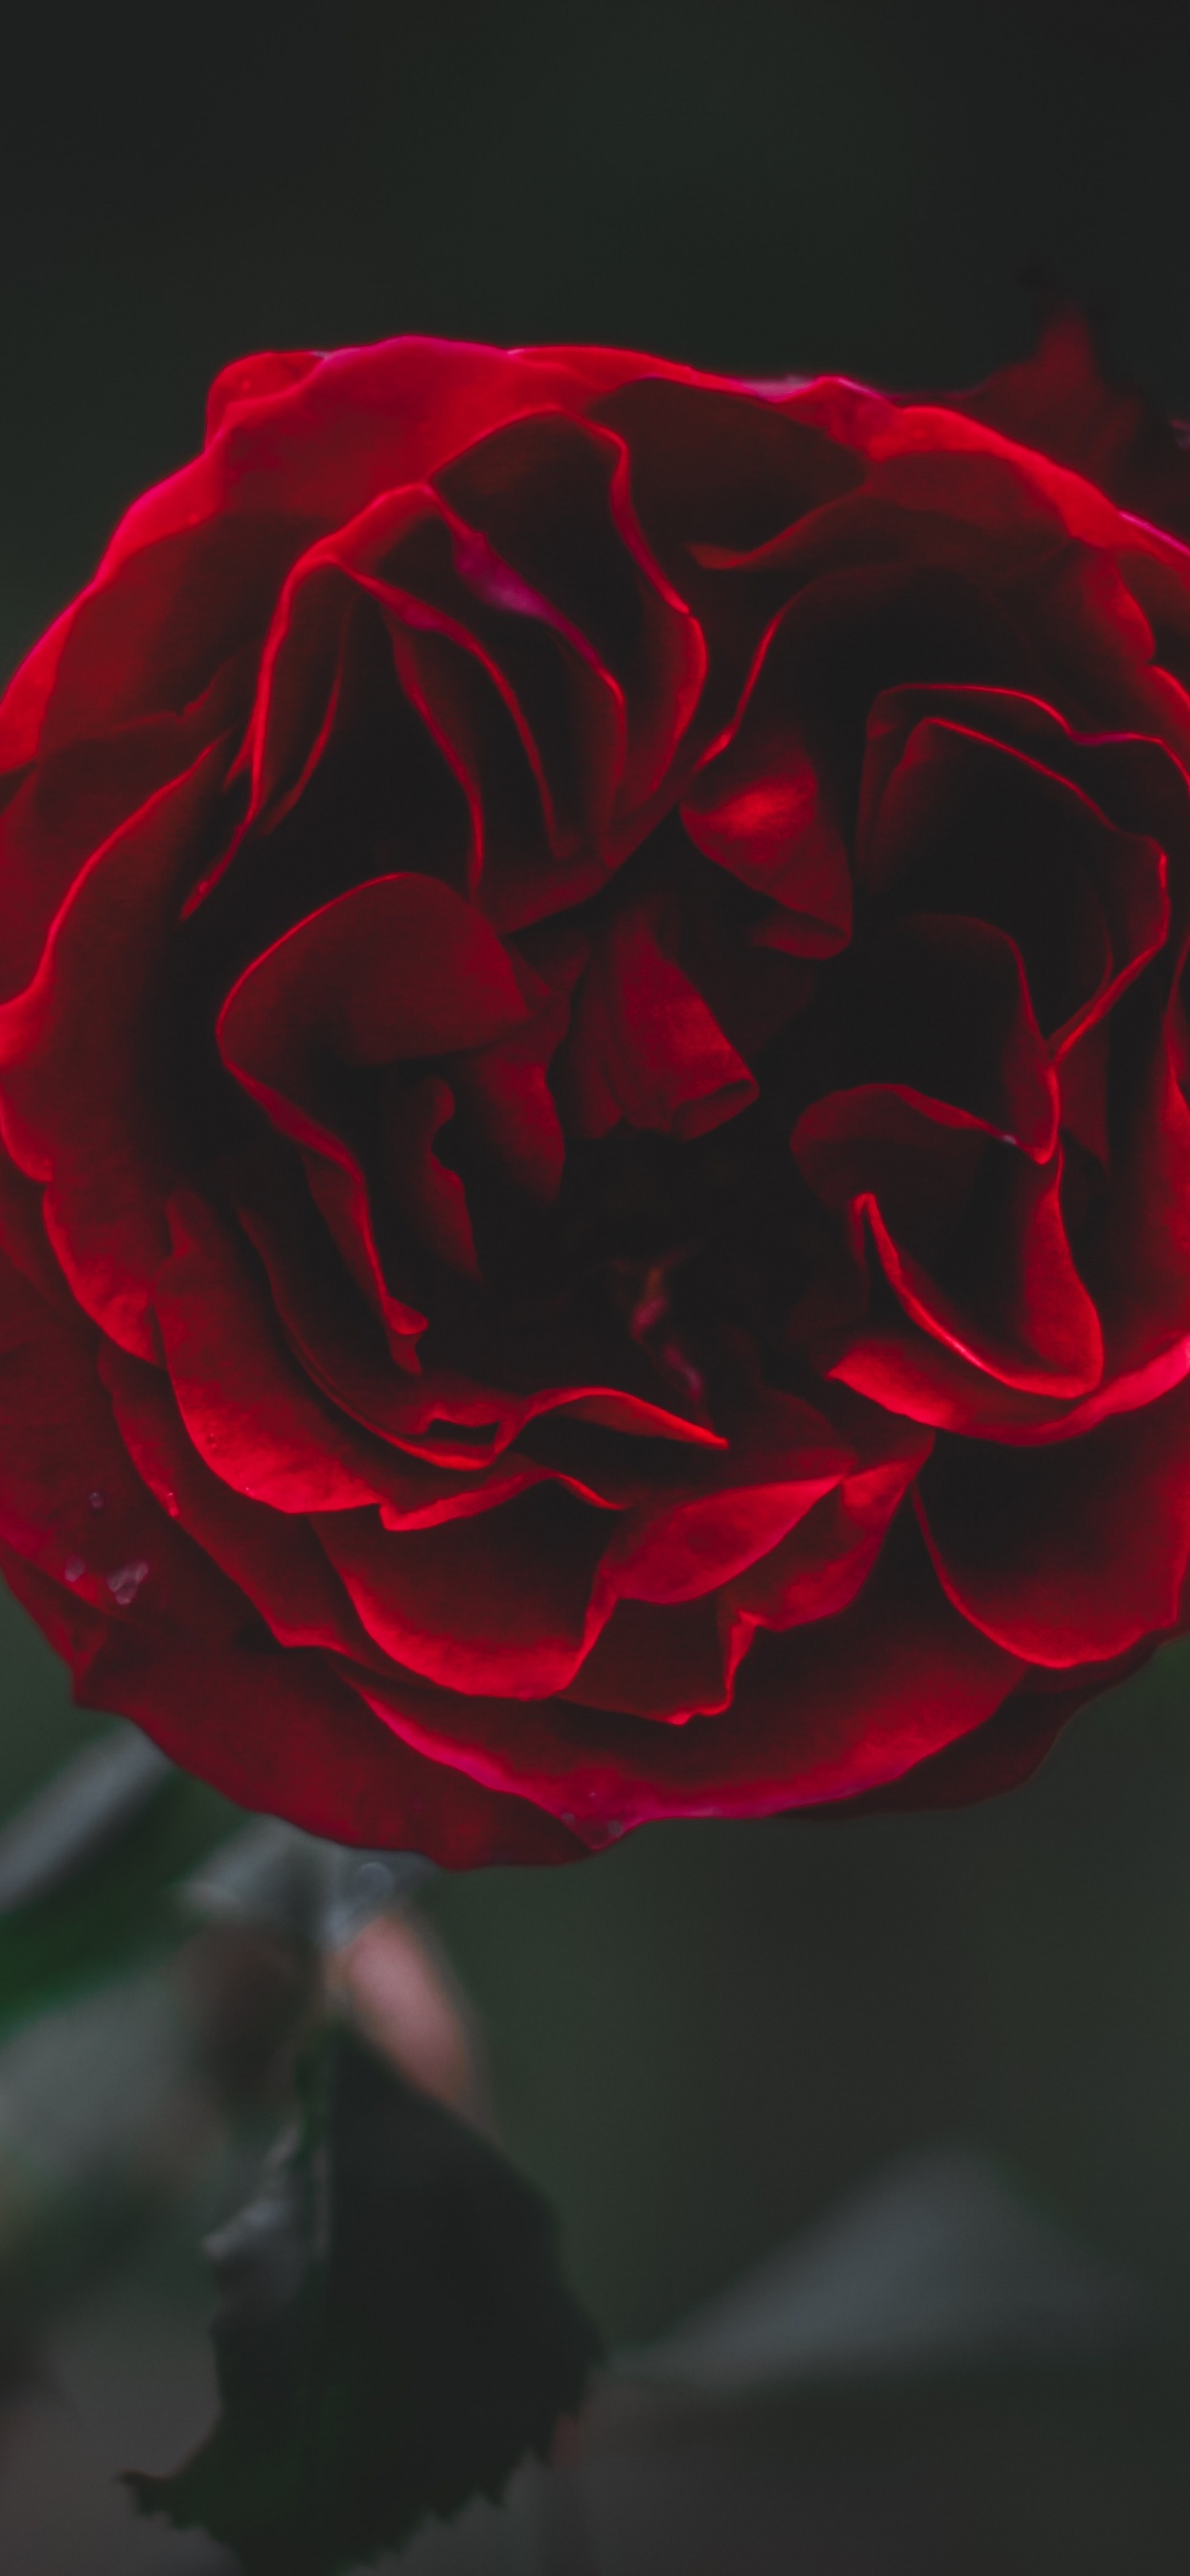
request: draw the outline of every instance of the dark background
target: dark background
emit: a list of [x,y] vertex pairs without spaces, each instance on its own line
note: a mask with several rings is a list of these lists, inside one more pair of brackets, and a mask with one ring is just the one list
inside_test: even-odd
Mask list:
[[1029,342],[1031,276],[1078,294],[1102,317],[1114,355],[1161,400],[1190,409],[1186,252],[1190,17],[1181,0],[785,0],[293,0],[77,8],[47,0],[8,15],[0,131],[0,266],[7,382],[0,432],[6,643],[15,652],[84,576],[118,511],[195,447],[206,381],[230,357],[260,346],[327,346],[414,330],[507,342],[600,338],[742,373],[839,370],[902,386],[970,382]]
[[[328,345],[414,330],[519,343],[598,337],[752,375],[831,368],[902,387],[969,383],[1029,346],[1039,294],[1073,292],[1099,320],[1112,361],[1168,407],[1190,411],[1190,300],[1187,283],[1190,14],[1182,5],[758,4],[758,0],[565,0],[163,8],[29,11],[5,39],[0,214],[5,392],[0,414],[0,657],[11,662],[84,578],[121,508],[198,443],[206,381],[227,360],[257,346]],[[506,2134],[560,2201],[575,2275],[614,2336],[652,2329],[901,2146],[970,2137],[1002,2153],[1074,2229],[1190,2299],[1190,1666],[1177,1655],[1078,1723],[1035,1785],[979,1814],[917,1821],[662,1828],[567,1874],[494,1873],[441,1888],[435,1915],[486,2015]],[[0,1803],[10,1803],[80,1732],[53,1662],[11,1608],[4,1613]]]

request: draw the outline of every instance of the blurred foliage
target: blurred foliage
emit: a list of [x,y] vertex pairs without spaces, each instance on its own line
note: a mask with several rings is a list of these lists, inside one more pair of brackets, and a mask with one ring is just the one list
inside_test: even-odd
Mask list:
[[[0,2042],[18,2022],[85,1987],[102,1984],[128,1964],[176,1944],[184,1928],[174,1903],[173,1888],[242,1818],[241,1811],[202,1783],[169,1773],[144,1810],[60,1889],[0,1918]],[[71,1705],[67,1672],[11,1598],[0,1587],[0,1823],[6,1820],[110,1721]]]
[[174,1897],[175,1886],[241,1819],[241,1811],[202,1784],[177,1774],[167,1775],[145,1810],[59,1890],[0,1918],[0,2043],[7,2027],[79,1988],[101,1984],[132,1962],[176,1944],[182,1929]]
[[0,1823],[56,1770],[108,1723],[103,1717],[73,1706],[68,1672],[23,1611],[0,1584]]
[[567,2290],[555,2263],[552,2217],[536,2193],[479,2134],[401,2080],[347,2029],[325,2032],[306,2061],[301,2132],[267,2172],[262,2194],[209,2245],[224,2295],[213,2327],[223,2413],[196,2457],[169,2478],[129,2475],[138,2503],[182,2526],[198,2524],[235,2549],[248,2576],[326,2576],[403,2541],[428,2512],[450,2516],[478,2492],[496,2496],[528,2449],[545,2455],[560,2416],[576,2413],[599,2350],[598,2338]]

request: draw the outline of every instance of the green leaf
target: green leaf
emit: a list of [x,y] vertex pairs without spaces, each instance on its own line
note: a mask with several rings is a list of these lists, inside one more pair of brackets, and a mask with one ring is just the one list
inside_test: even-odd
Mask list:
[[260,2197],[208,2247],[224,2294],[213,2330],[223,2411],[213,2434],[191,2460],[169,2478],[130,2474],[140,2508],[204,2529],[238,2552],[249,2576],[327,2576],[400,2544],[427,2513],[450,2515],[480,2491],[496,2497],[527,2451],[546,2452],[559,2418],[576,2410],[599,2351],[598,2336],[560,2277],[551,2215],[539,2195],[481,2136],[403,2082],[352,2034],[340,2029],[323,2038],[306,2072],[303,2127],[275,2158]]

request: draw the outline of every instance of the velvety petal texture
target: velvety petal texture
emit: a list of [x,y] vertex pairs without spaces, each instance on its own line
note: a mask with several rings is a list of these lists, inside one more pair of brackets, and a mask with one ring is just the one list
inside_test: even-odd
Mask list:
[[651,1818],[954,1802],[1022,1778],[1072,1710],[1186,1626],[1190,1559],[1190,563],[1183,447],[1101,376],[1078,318],[1062,316],[1031,362],[953,400],[893,399],[835,379],[747,386],[626,351],[502,351],[427,340],[244,359],[216,382],[204,455],[134,505],[87,588],[30,656],[0,703],[0,1546],[10,1585],[69,1663],[83,1703],[124,1713],[232,1797],[342,1839],[420,1847],[448,1865],[570,1859]]

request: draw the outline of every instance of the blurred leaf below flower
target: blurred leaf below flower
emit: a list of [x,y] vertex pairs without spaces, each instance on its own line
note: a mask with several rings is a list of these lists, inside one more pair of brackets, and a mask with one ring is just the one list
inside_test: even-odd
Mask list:
[[[433,1869],[415,1854],[350,1851],[271,1820],[243,1824],[121,1726],[101,1738],[36,1796],[0,1837],[0,1988],[10,2033],[0,2052],[0,2275],[11,2386],[36,2386],[60,2316],[117,2251],[125,2264],[149,2231],[220,2222],[207,2244],[224,2294],[214,2332],[224,2416],[196,2457],[176,2476],[129,2475],[143,2508],[233,2539],[246,2569],[329,2571],[401,2538],[430,2511],[453,2512],[479,2489],[496,2494],[529,2448],[547,2450],[558,2418],[578,2405],[599,2341],[557,2273],[547,2207],[483,2137],[491,2122],[474,2019],[445,1959],[407,1906]],[[263,2184],[251,2186],[250,2169],[271,2137]]]

